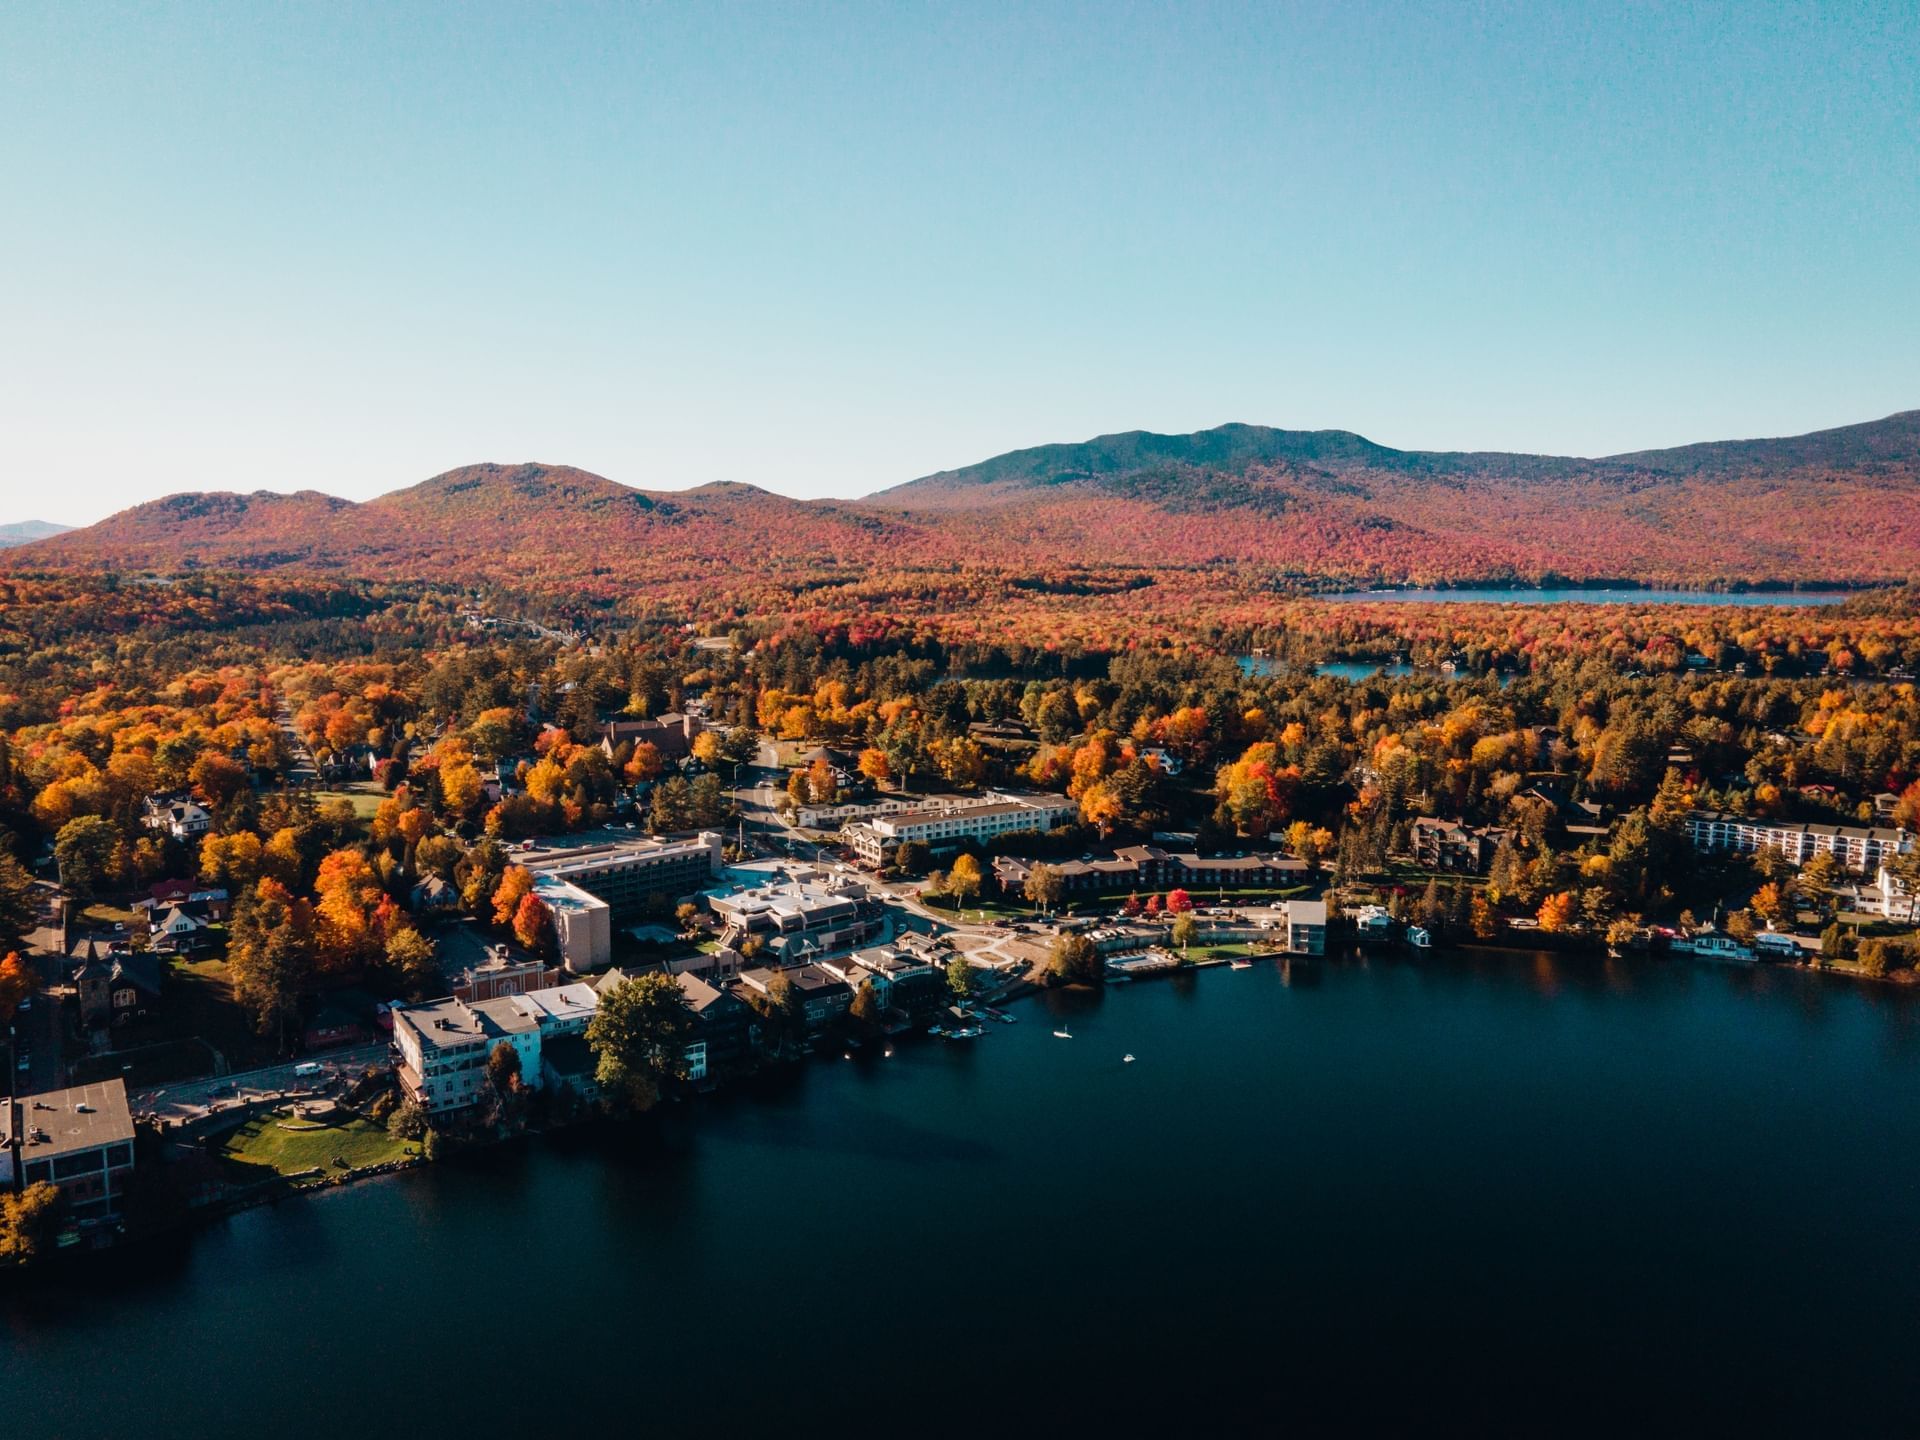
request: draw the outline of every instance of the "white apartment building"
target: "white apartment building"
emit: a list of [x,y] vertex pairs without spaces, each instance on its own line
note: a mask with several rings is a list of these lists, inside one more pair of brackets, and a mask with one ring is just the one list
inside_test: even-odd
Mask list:
[[513,1046],[519,1057],[522,1083],[537,1087],[542,1080],[541,1045],[560,1036],[583,1034],[598,1004],[594,987],[583,982],[476,1002],[448,999],[392,1008],[394,1040],[402,1055],[399,1075],[404,1093],[430,1113],[442,1113],[477,1104],[485,1095],[487,1061],[496,1044],[504,1040]]
[[928,807],[876,818],[866,823],[849,827],[845,835],[860,860],[872,865],[884,864],[903,842],[921,841],[935,851],[956,849],[962,841],[984,842],[999,835],[1028,831],[1046,831],[1071,820],[1077,812],[1076,803],[1060,795],[1017,795],[994,791],[982,803],[960,807]]
[[1686,822],[1688,839],[1697,849],[1713,852],[1754,853],[1773,850],[1798,867],[1819,853],[1832,854],[1843,866],[1858,873],[1875,873],[1884,863],[1912,849],[1914,837],[1909,831],[1887,827],[1866,827],[1780,822],[1719,812],[1690,812]]

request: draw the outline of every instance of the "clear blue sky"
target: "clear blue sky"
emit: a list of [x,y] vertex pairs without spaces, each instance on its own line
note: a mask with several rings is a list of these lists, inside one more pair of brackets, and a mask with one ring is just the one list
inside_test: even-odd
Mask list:
[[477,459],[568,461],[647,488],[739,479],[797,495],[855,494],[1021,446],[1131,428],[1183,431],[1229,421],[1353,429],[1393,446],[1596,452],[1826,427],[1920,406],[1920,5],[1878,5],[752,5],[142,5],[10,2],[0,22],[0,514],[80,522],[174,489],[311,487],[362,498]]

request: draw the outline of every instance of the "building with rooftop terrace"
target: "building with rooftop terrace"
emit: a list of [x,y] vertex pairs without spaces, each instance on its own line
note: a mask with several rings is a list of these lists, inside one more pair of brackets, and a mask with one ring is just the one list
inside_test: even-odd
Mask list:
[[862,861],[873,866],[887,863],[901,844],[915,841],[925,843],[936,853],[955,850],[965,842],[981,843],[1001,835],[1029,831],[1045,832],[1074,819],[1078,805],[1063,795],[992,792],[983,804],[933,806],[881,816],[848,827],[844,836]]

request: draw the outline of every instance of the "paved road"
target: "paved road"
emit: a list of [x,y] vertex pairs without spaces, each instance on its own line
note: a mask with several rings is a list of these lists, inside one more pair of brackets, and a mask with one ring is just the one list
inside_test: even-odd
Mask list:
[[[295,1062],[243,1074],[180,1082],[133,1093],[129,1100],[135,1113],[153,1113],[169,1120],[193,1119],[247,1101],[321,1089],[333,1083],[355,1077],[368,1066],[386,1066],[389,1062],[389,1045],[384,1041],[377,1044],[313,1056],[309,1061]],[[317,1062],[323,1070],[319,1077],[301,1077],[294,1073],[296,1064]]]
[[[34,890],[37,907],[36,926],[26,937],[27,958],[40,972],[42,994],[32,999],[28,1010],[15,1016],[13,1024],[11,1088],[15,1094],[39,1093],[60,1088],[65,1084],[59,1032],[60,995],[47,992],[64,981],[60,899],[58,889],[45,881],[36,883]],[[27,1069],[18,1069],[19,1058],[26,1058]]]

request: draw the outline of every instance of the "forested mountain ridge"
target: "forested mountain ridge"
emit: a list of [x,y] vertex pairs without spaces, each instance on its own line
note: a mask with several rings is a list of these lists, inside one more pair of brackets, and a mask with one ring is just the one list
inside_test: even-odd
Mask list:
[[1118,569],[1188,574],[1205,585],[1521,581],[1552,577],[1676,584],[1905,582],[1920,569],[1920,410],[1865,424],[1781,439],[1721,442],[1593,459],[1519,454],[1397,451],[1346,431],[1291,431],[1236,424],[1188,435],[1125,434],[1023,450],[851,501],[797,501],[745,484],[712,484],[685,491],[643,491],[566,465],[469,465],[360,504],[317,493],[177,494],[8,553],[7,568],[241,569],[547,584],[575,580],[737,590],[745,577],[772,590],[810,589],[853,573],[869,586],[926,573],[1050,574]]

